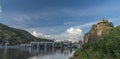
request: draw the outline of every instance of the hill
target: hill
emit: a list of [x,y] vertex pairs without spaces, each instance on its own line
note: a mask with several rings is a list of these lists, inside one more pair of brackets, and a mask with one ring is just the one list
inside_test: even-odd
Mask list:
[[28,32],[24,30],[18,29],[13,28],[6,25],[0,23],[0,44],[2,45],[6,42],[8,41],[10,45],[22,44],[23,43],[28,43],[32,41],[51,41],[53,40],[44,39],[35,37]]
[[103,19],[102,20],[98,22],[98,23],[93,25],[90,31],[84,35],[84,43],[89,43],[92,42],[97,40],[95,39],[98,39],[103,38],[106,34],[108,30],[113,28],[113,24],[112,23],[107,21],[108,20]]
[[102,35],[102,39],[101,37],[95,39],[97,40],[93,41],[92,41],[88,43],[83,44],[81,49],[79,49],[74,53],[74,57],[70,59],[76,59],[74,58],[79,59],[120,59],[120,46],[119,48],[120,44],[120,26],[116,26],[118,27],[113,27],[110,29],[104,32],[105,33],[106,33],[103,37]]

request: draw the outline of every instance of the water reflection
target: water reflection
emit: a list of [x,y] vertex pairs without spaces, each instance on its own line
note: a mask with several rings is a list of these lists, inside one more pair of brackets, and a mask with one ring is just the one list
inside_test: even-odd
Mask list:
[[35,49],[31,48],[33,49],[29,48],[0,48],[0,59],[68,59],[71,54],[71,53],[75,51],[75,49],[53,49],[55,48],[51,49],[47,49],[49,48],[43,49]]
[[6,48],[1,48],[0,51],[0,59],[21,59],[22,56],[22,59],[26,59],[29,55],[27,51],[25,50],[18,49]]

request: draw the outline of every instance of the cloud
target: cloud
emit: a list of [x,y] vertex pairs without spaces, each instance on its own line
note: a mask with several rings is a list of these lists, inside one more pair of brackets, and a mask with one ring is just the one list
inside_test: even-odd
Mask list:
[[[90,22],[80,25],[67,28],[67,29],[59,34],[49,34],[47,35],[40,32],[36,33],[38,32],[33,31],[33,33],[32,34],[37,37],[45,38],[52,39],[56,41],[57,40],[62,40],[60,41],[67,40],[74,42],[81,40],[83,40],[83,36],[84,34],[82,29],[88,27],[92,26],[92,25],[97,23],[99,21],[93,21],[91,22]],[[114,22],[118,21],[116,22],[120,21],[120,18],[112,18],[108,19],[108,21]],[[57,27],[53,28],[55,29]],[[56,30],[52,30],[55,31],[56,31]],[[72,23],[71,21],[70,23]],[[49,32],[48,30],[47,32]],[[59,28],[59,27],[58,26],[58,28]],[[36,27],[36,29],[37,29],[37,28]],[[41,29],[41,28],[40,27],[40,29]],[[48,28],[47,27],[47,29],[48,29]],[[33,30],[34,30],[34,29],[33,28]],[[50,30],[50,32],[51,32],[51,31]]]
[[0,4],[0,14],[2,12],[2,8]]
[[71,42],[79,41],[81,36],[83,33],[82,34],[82,29],[78,28],[72,28],[72,27],[66,30],[68,31],[66,31],[68,34],[68,40],[73,41]]
[[73,27],[76,28],[83,28],[91,26],[96,23],[98,22],[96,21],[92,21],[94,22],[89,22],[81,25],[75,26]]
[[108,20],[112,22],[116,22],[120,21],[120,17],[116,17],[118,18],[109,18]]
[[[15,22],[17,23],[13,26],[18,27],[23,27],[32,26],[30,25],[34,26],[34,28],[32,27],[29,29],[33,29],[32,34],[37,37],[48,38],[54,39],[67,40],[75,41],[81,39],[83,38],[81,38],[83,34],[82,31],[83,31],[82,29],[90,26],[96,23],[96,21],[90,22],[89,22],[81,25],[75,24],[80,22],[69,22],[68,22],[70,20],[71,19],[75,21],[75,19],[80,18],[78,19],[85,17],[87,18],[87,16],[100,16],[108,13],[108,14],[112,12],[113,11],[119,11],[120,9],[118,5],[118,7],[112,6],[113,7],[106,5],[108,6],[104,5],[99,5],[101,6],[98,6],[86,8],[80,9],[82,8],[56,8],[58,9],[54,8],[52,9],[50,8],[49,10],[49,8],[41,12],[42,11],[32,11],[31,13],[25,14],[25,12],[13,14],[14,13],[9,13],[8,19],[13,20],[14,20],[14,24]],[[47,20],[53,21],[52,22],[57,19],[57,20],[61,20],[62,18],[66,17],[65,20],[66,22],[62,24],[64,24],[65,25],[74,25],[76,26],[64,28],[65,29],[67,29],[58,34],[53,34],[54,31],[54,33],[58,31],[59,32],[58,30],[62,30],[63,28],[63,27],[64,26],[60,27],[59,28],[56,24],[54,25],[58,27],[56,27],[53,29],[54,28],[50,29],[52,28],[50,26],[49,28],[47,24],[46,28],[42,29],[44,27],[35,27],[36,24],[34,24],[38,22],[40,24],[42,23],[44,23],[38,20],[46,20],[46,21],[43,22],[49,22]],[[0,12],[2,12],[1,7],[0,5]],[[32,24],[30,24],[28,23],[32,22]],[[35,22],[36,17],[37,19]],[[12,20],[11,23],[13,23]],[[60,21],[61,25],[62,23]],[[68,18],[69,20],[67,21]],[[45,33],[50,33],[48,34]],[[84,18],[83,20],[85,20]],[[41,24],[43,25],[45,24]],[[28,28],[27,29],[28,31]],[[57,28],[57,31],[56,29]]]
[[[73,27],[76,28],[84,28],[92,26],[92,25],[97,23],[99,21],[92,21],[94,22],[89,22],[81,25],[75,26]],[[117,18],[110,18],[106,20],[113,22],[114,23],[115,23],[119,24],[120,18],[119,17]]]
[[30,14],[21,13],[17,13],[13,12],[14,13],[10,12],[10,13],[6,13],[1,15],[0,19],[3,20],[1,22],[6,24],[12,27],[19,28],[23,28],[21,29],[26,28],[29,26],[29,23],[35,21],[31,19],[33,19],[32,16],[28,15]]
[[50,35],[46,35],[42,33],[38,33],[35,31],[33,31],[32,35],[34,35],[36,37],[45,38],[49,39],[53,39],[54,38]]
[[32,17],[30,15],[26,14],[16,13],[11,13],[13,14],[8,14],[8,17],[11,19],[20,23],[25,23],[23,24],[28,23],[31,21]]
[[115,26],[119,26],[120,24],[120,17],[116,17],[118,18],[109,18],[108,21],[111,21],[114,25]]
[[[59,34],[51,34],[47,35],[39,32],[38,33],[35,31],[32,32],[33,35],[37,37],[51,39],[56,41],[61,40],[61,41],[68,40],[74,42],[78,42],[79,40],[83,40],[83,38],[84,34],[82,29],[88,27],[92,26],[92,25],[97,23],[97,21],[92,21],[94,22],[89,22],[81,25],[75,26],[68,28],[63,32]],[[113,22],[120,21],[120,18],[110,18],[109,21]]]
[[[23,24],[21,25],[16,25],[16,27],[23,26],[23,27],[32,25],[36,25],[37,23],[41,26],[43,25],[47,26],[46,25],[48,26],[50,24],[51,26],[51,23],[54,27],[54,23],[50,22],[53,21],[56,23],[59,21],[56,20],[62,20],[63,20],[63,24],[62,21],[59,22],[60,23],[63,25],[78,25],[75,23],[80,23],[75,20],[78,19],[80,19],[84,17],[89,18],[88,16],[99,16],[103,15],[103,18],[105,13],[105,15],[108,14],[108,16],[110,12],[111,13],[113,11],[119,11],[120,9],[120,8],[113,6],[103,5],[99,5],[101,6],[97,6],[86,8],[80,9],[82,8],[56,8],[58,9],[54,8],[49,8],[43,11],[31,11],[31,13],[23,12],[20,13],[19,11],[18,13],[14,12],[13,14],[13,12],[9,13],[9,20],[11,17],[11,19],[16,21],[18,24]],[[46,20],[43,22],[47,22],[44,24],[43,23],[41,20]],[[81,26],[83,25],[79,25],[82,27],[85,27],[85,25]],[[68,22],[72,20],[72,21],[76,21],[75,22]],[[64,20],[65,18],[65,22],[64,24]],[[36,22],[36,24],[34,23],[32,22]],[[90,26],[88,25],[86,24],[86,26]],[[1,11],[1,6],[0,9]],[[15,15],[14,13],[15,13],[16,13]]]
[[38,32],[38,33],[35,31],[34,30],[31,34],[37,37],[51,39],[56,41],[61,40],[61,41],[68,40],[74,42],[79,42],[77,41],[82,40],[82,38],[83,32],[82,34],[82,29],[78,28],[71,28],[73,27],[69,28],[65,31],[59,34],[54,34],[48,35]]
[[[84,28],[92,26],[92,25],[97,23],[99,21],[91,21],[93,22],[89,22],[81,25],[75,26],[72,28]],[[119,24],[120,18],[118,17],[116,18],[111,18],[107,19],[108,21]]]
[[76,25],[81,23],[77,21],[67,21],[69,22],[65,22],[64,25]]

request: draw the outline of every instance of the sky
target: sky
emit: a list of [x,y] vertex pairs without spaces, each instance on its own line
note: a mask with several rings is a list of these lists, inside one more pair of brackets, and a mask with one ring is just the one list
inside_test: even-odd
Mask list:
[[92,25],[99,21],[103,18],[107,19],[109,21],[114,22],[112,23],[116,26],[120,25],[120,1],[118,0],[0,0],[0,23],[2,23],[8,25],[12,27],[26,30],[32,34],[37,37],[47,38],[55,40],[68,40],[75,41],[82,40],[84,33],[88,32]]

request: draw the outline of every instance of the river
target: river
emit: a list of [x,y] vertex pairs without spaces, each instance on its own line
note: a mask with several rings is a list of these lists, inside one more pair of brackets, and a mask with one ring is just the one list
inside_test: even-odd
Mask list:
[[42,49],[36,50],[38,49],[24,48],[0,48],[0,59],[69,59],[70,56],[74,53],[75,49]]

